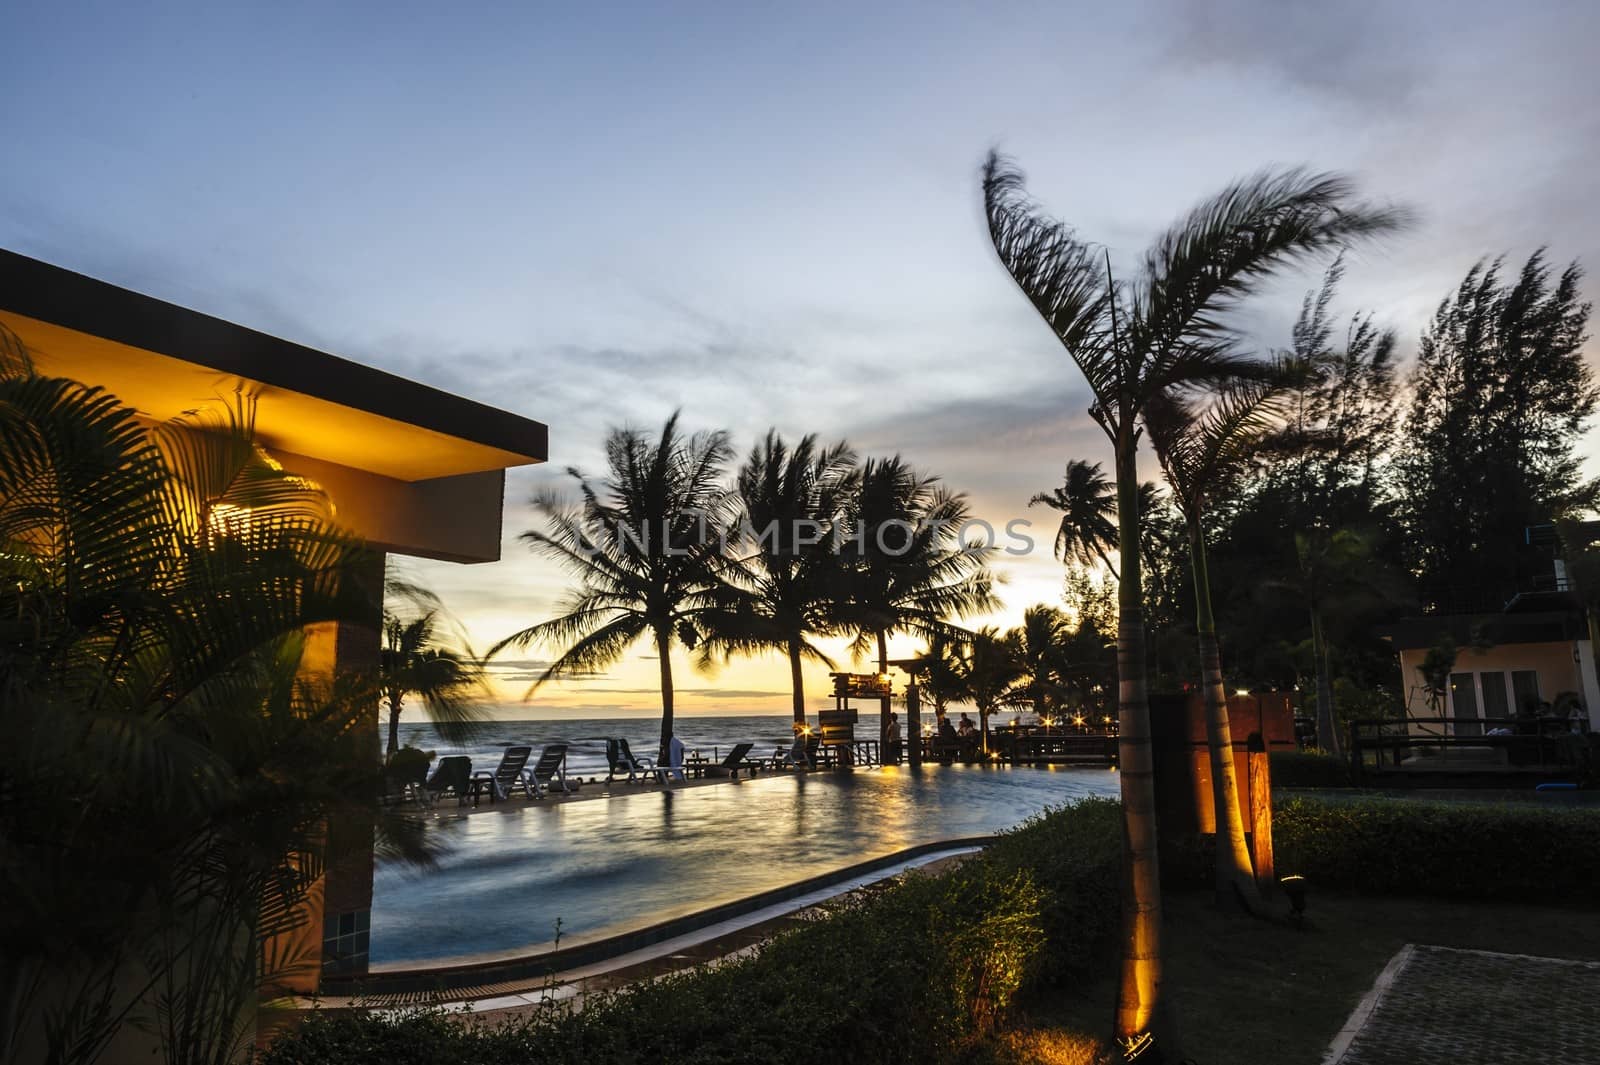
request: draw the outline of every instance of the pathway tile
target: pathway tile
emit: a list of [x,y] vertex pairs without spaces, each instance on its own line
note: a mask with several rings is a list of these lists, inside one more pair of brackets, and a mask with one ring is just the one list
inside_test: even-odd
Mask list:
[[1329,1051],[1324,1065],[1417,1065],[1428,1061],[1456,1065],[1549,1065],[1553,1063],[1600,1063],[1600,963],[1425,946],[1409,946],[1396,955]]

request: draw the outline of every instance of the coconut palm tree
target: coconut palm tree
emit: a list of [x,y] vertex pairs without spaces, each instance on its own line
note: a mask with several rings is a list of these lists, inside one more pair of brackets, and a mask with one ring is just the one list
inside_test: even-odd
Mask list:
[[1066,464],[1063,484],[1046,493],[1036,493],[1029,501],[1029,507],[1044,503],[1061,512],[1062,516],[1054,542],[1054,553],[1058,559],[1088,566],[1100,561],[1114,576],[1117,570],[1109,555],[1117,543],[1116,495],[1113,483],[1103,474],[1101,464],[1073,459]]
[[[953,643],[967,634],[948,620],[992,609],[997,605],[987,564],[995,549],[987,543],[960,540],[959,531],[971,516],[965,497],[948,491],[933,477],[922,476],[897,457],[869,460],[863,467],[852,510],[853,526],[849,540],[841,545],[843,585],[836,596],[840,626],[855,634],[850,648],[857,656],[875,648],[879,673],[888,674],[888,636],[903,631],[928,639],[942,636]],[[890,707],[887,694],[881,701],[881,721],[886,722]]]
[[1112,277],[1108,255],[1078,237],[1069,226],[1042,213],[1027,197],[1022,173],[992,151],[983,167],[982,192],[991,241],[1004,267],[1082,372],[1094,396],[1090,414],[1112,444],[1118,505],[1119,607],[1119,750],[1125,834],[1123,959],[1115,1033],[1126,1055],[1149,1052],[1176,1057],[1161,993],[1160,900],[1141,594],[1137,456],[1141,419],[1149,398],[1168,390],[1205,384],[1234,374],[1242,361],[1225,314],[1282,268],[1310,254],[1335,251],[1354,240],[1393,231],[1406,220],[1402,212],[1360,203],[1346,178],[1295,171],[1257,173],[1203,202],[1154,242],[1131,281]]
[[548,493],[535,497],[534,508],[544,524],[521,535],[536,551],[560,563],[579,579],[579,586],[558,605],[558,615],[512,634],[491,649],[490,656],[507,647],[548,646],[557,654],[535,683],[534,689],[556,677],[585,675],[612,666],[639,640],[648,639],[658,661],[662,704],[661,745],[667,747],[674,728],[674,693],[670,654],[676,643],[693,649],[704,634],[703,620],[717,608],[719,589],[729,571],[725,549],[729,534],[731,496],[722,482],[731,451],[725,431],[684,435],[674,412],[656,438],[632,428],[614,429],[605,442],[609,477],[596,483],[572,468],[567,471],[580,487],[581,503],[575,507]]
[[832,668],[833,662],[811,641],[813,636],[832,633],[838,628],[832,595],[838,585],[839,556],[834,547],[836,527],[848,518],[859,474],[855,454],[845,442],[823,449],[810,434],[791,447],[773,429],[751,451],[737,478],[738,503],[742,508],[739,543],[749,551],[735,570],[738,583],[728,585],[724,606],[707,619],[708,638],[701,643],[701,660],[776,650],[786,655],[790,663],[793,721],[801,725],[806,720],[803,663],[807,659]]
[[[1037,493],[1029,500],[1029,507],[1043,503],[1063,513],[1054,542],[1055,556],[1062,561],[1083,566],[1092,566],[1098,561],[1118,580],[1118,568],[1109,555],[1117,546],[1117,498],[1112,482],[1105,477],[1099,463],[1090,464],[1081,460],[1068,460],[1062,485],[1046,493]],[[1148,480],[1139,485],[1139,514],[1144,515],[1151,513],[1157,499],[1158,487]]]
[[23,1038],[38,1039],[49,1061],[87,1063],[102,1057],[111,1035],[128,1022],[147,1025],[170,1062],[236,1059],[260,987],[305,960],[281,949],[327,861],[329,819],[377,819],[391,842],[420,857],[403,825],[378,812],[379,777],[365,740],[376,693],[365,676],[314,684],[299,674],[308,628],[319,623],[374,624],[382,585],[375,557],[333,524],[327,499],[314,484],[287,472],[256,444],[247,400],[224,415],[147,428],[137,412],[99,389],[40,375],[5,342],[0,355],[0,742],[7,755],[0,772],[0,955],[0,1059],[13,1060]]
[[1021,657],[1019,641],[1010,635],[1002,635],[996,627],[984,626],[973,633],[965,654],[959,659],[960,689],[965,699],[970,700],[979,713],[983,750],[988,751],[988,722],[991,715],[1009,707],[1024,705],[1026,701],[1028,673]]
[[431,609],[410,620],[394,613],[385,612],[383,639],[379,659],[379,682],[388,719],[387,756],[392,757],[399,749],[399,721],[406,698],[416,695],[442,735],[456,743],[470,735],[471,725],[481,719],[484,713],[480,699],[484,691],[484,676],[480,663],[468,652],[455,649],[437,643],[438,610]]
[[1058,704],[1066,686],[1063,682],[1067,661],[1064,650],[1071,633],[1066,616],[1052,606],[1039,604],[1025,610],[1022,625],[1011,630],[1006,636],[1014,648],[1022,673],[1020,683],[1035,714],[1042,717],[1050,714],[1052,706]]
[[1155,397],[1145,411],[1145,425],[1186,527],[1195,596],[1201,682],[1211,772],[1216,832],[1215,867],[1218,904],[1240,906],[1255,914],[1264,912],[1245,837],[1207,562],[1206,524],[1212,502],[1232,496],[1257,444],[1277,427],[1285,396],[1286,366],[1260,380],[1226,384],[1207,404],[1199,405],[1172,394]]
[[970,634],[953,630],[931,632],[927,638],[927,645],[917,657],[913,668],[921,679],[922,690],[932,702],[936,717],[943,716],[949,703],[963,699],[962,659],[966,652],[966,642],[970,640]]

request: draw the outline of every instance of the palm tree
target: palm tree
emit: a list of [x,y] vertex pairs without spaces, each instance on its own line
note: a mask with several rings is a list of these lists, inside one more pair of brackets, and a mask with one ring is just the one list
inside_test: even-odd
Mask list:
[[[1042,503],[1063,512],[1054,543],[1055,556],[1062,561],[1090,567],[1097,561],[1104,565],[1114,579],[1119,579],[1118,569],[1108,553],[1117,547],[1117,499],[1114,485],[1104,476],[1099,463],[1090,464],[1081,460],[1069,460],[1062,485],[1046,493],[1037,493],[1029,501],[1029,507]],[[1139,514],[1148,514],[1156,502],[1158,489],[1154,482],[1142,482],[1139,487]]]
[[6,340],[0,354],[0,744],[9,755],[0,769],[0,838],[6,842],[0,887],[0,1059],[12,1061],[23,1038],[38,1038],[51,1061],[91,1063],[124,1023],[148,1024],[168,1061],[221,1061],[237,1057],[260,988],[305,960],[283,950],[329,857],[329,820],[373,818],[403,853],[422,857],[405,825],[378,812],[379,776],[364,742],[375,693],[366,676],[313,685],[299,674],[309,627],[323,622],[371,624],[382,592],[371,553],[332,523],[328,501],[316,485],[285,471],[256,444],[248,400],[221,416],[147,428],[137,412],[101,390],[38,375]]
[[962,662],[970,634],[953,628],[949,631],[935,631],[928,634],[926,647],[917,657],[914,669],[921,679],[922,689],[932,701],[936,717],[943,716],[948,705],[963,698]]
[[960,661],[961,690],[965,698],[971,701],[979,713],[983,750],[988,751],[988,722],[990,716],[1006,707],[1022,705],[1026,698],[1027,671],[1021,659],[1019,642],[1009,635],[1002,635],[995,627],[987,626],[974,631],[966,653]]
[[588,674],[615,664],[638,640],[649,637],[658,662],[662,703],[661,746],[667,747],[674,728],[674,692],[670,657],[675,641],[693,649],[703,634],[702,620],[715,610],[728,565],[724,550],[729,534],[730,497],[721,481],[731,454],[727,434],[721,431],[683,435],[674,412],[655,439],[636,429],[613,429],[606,442],[609,477],[593,483],[574,468],[567,471],[579,486],[582,503],[574,508],[549,493],[536,496],[533,507],[545,524],[521,535],[537,551],[557,561],[579,578],[579,587],[558,605],[559,615],[506,637],[490,651],[490,656],[509,646],[524,649],[536,643],[554,648],[557,656],[534,684],[534,689],[556,677]]
[[1216,832],[1215,869],[1217,899],[1222,905],[1241,905],[1251,913],[1262,913],[1262,904],[1245,838],[1208,568],[1205,525],[1212,501],[1232,495],[1255,446],[1275,427],[1284,396],[1285,367],[1260,380],[1227,384],[1204,409],[1172,394],[1154,398],[1146,409],[1145,425],[1186,526],[1195,598],[1202,694],[1211,771]]
[[1025,610],[1022,625],[1010,631],[1006,638],[1013,644],[1022,674],[1020,681],[1035,714],[1042,717],[1049,714],[1052,705],[1058,703],[1064,688],[1063,675],[1067,665],[1064,649],[1071,632],[1066,617],[1053,606],[1039,604]]
[[441,733],[454,742],[470,735],[470,726],[484,715],[478,699],[484,688],[483,670],[472,655],[436,643],[437,610],[429,610],[410,620],[386,611],[379,661],[379,682],[388,716],[387,756],[392,757],[399,749],[399,721],[406,697],[417,696]]
[[1115,576],[1117,569],[1108,556],[1117,543],[1116,495],[1113,483],[1103,475],[1101,465],[1074,459],[1067,462],[1062,485],[1046,493],[1036,493],[1029,501],[1029,506],[1046,504],[1061,512],[1062,516],[1054,543],[1054,553],[1058,559],[1090,567],[1098,560]]
[[1123,959],[1115,1033],[1126,1054],[1143,1053],[1154,1043],[1158,1054],[1176,1057],[1173,1036],[1161,995],[1160,899],[1141,593],[1137,455],[1141,419],[1149,398],[1170,389],[1200,385],[1231,375],[1241,363],[1225,314],[1281,268],[1309,254],[1335,250],[1356,239],[1392,231],[1405,221],[1402,212],[1360,204],[1346,178],[1298,171],[1264,172],[1234,184],[1200,205],[1154,243],[1133,281],[1115,281],[1104,256],[1063,223],[1043,214],[1026,196],[1022,173],[991,151],[983,170],[982,188],[990,238],[1003,265],[1083,373],[1094,396],[1090,414],[1112,443],[1118,504],[1119,606],[1119,750],[1125,834]]
[[820,449],[815,435],[807,435],[791,448],[773,429],[750,453],[737,478],[738,500],[743,509],[741,536],[752,549],[737,567],[739,582],[726,590],[727,603],[706,624],[710,636],[701,645],[702,662],[717,654],[752,653],[776,649],[787,655],[790,664],[793,722],[803,725],[806,715],[802,663],[807,660],[834,665],[810,638],[838,629],[832,594],[838,586],[839,556],[833,544],[837,524],[846,519],[859,475],[854,452],[844,443]]
[[[962,542],[958,532],[971,515],[964,495],[950,493],[934,477],[922,477],[897,457],[869,460],[862,469],[852,512],[852,537],[841,549],[843,586],[837,596],[840,625],[853,632],[852,651],[858,655],[875,646],[879,673],[888,674],[887,638],[897,632],[908,632],[929,640],[939,636],[954,642],[966,634],[947,620],[995,608],[987,562],[995,548],[982,542]],[[889,696],[882,697],[880,721],[888,722]]]

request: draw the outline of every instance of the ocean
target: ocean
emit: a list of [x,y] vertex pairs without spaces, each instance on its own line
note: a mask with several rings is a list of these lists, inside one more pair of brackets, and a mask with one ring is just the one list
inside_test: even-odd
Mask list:
[[[497,720],[481,723],[472,739],[458,746],[445,742],[429,723],[401,723],[399,733],[401,744],[434,751],[438,756],[462,754],[472,757],[474,769],[494,769],[507,746],[533,745],[535,759],[544,744],[563,742],[569,744],[567,773],[581,777],[604,776],[608,770],[605,745],[607,738],[624,737],[637,757],[655,759],[660,739],[660,717],[588,718],[525,720]],[[753,742],[752,757],[766,757],[792,740],[791,719],[786,713],[784,714],[676,717],[674,731],[689,753],[719,759],[738,743]],[[878,738],[879,713],[860,710],[856,730],[858,739]]]

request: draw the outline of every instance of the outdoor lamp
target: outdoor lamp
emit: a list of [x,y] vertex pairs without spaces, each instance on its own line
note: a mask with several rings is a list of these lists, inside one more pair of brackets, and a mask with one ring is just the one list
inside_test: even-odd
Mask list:
[[1297,924],[1303,921],[1307,905],[1308,884],[1305,877],[1301,875],[1291,875],[1280,878],[1280,884],[1289,900],[1291,907],[1291,917]]

